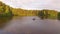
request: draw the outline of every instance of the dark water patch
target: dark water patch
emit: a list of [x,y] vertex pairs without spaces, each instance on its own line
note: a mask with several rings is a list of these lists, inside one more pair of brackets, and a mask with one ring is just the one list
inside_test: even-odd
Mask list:
[[13,17],[0,17],[0,29],[2,29],[12,18]]

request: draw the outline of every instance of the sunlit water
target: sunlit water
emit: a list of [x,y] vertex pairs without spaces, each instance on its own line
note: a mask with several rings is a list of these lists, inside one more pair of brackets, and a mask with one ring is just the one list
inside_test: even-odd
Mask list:
[[[3,30],[5,32],[15,34],[59,34],[60,32],[60,21],[58,20],[46,19],[40,19],[39,17],[35,16],[27,16],[23,17],[16,17],[6,18],[2,19],[4,18],[0,18],[1,19],[0,22],[1,23],[0,26],[1,30]],[[3,24],[2,25],[2,23],[3,23]]]

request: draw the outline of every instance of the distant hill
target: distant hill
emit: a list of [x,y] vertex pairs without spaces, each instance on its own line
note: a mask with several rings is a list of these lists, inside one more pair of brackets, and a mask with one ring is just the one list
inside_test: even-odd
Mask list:
[[12,12],[13,15],[18,16],[36,16],[36,12],[38,11],[34,10],[24,10],[20,8],[13,8],[0,1],[0,14],[4,14],[10,12]]
[[[45,15],[42,17],[46,18],[53,18],[51,17],[56,18],[57,18],[58,11],[54,10],[45,9],[41,10],[26,10],[19,8],[13,8],[9,6],[4,3],[3,4],[0,0],[0,16],[12,16],[10,15],[19,16],[41,16],[41,14],[43,15],[43,14]],[[41,13],[41,12],[42,12],[42,13]]]

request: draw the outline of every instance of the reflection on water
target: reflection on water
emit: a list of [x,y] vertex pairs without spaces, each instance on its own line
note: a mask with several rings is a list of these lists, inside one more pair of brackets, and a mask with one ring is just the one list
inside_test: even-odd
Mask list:
[[[4,18],[2,17],[2,18],[0,18],[1,19],[0,21],[1,24],[0,24],[0,28],[4,27],[3,29],[5,31],[11,32],[15,34],[50,34],[51,33],[51,34],[54,34],[54,33],[57,34],[57,33],[60,33],[60,21],[59,20],[52,20],[52,19],[43,19],[42,21],[39,17],[36,16],[14,17],[13,18],[12,17],[4,17]],[[8,24],[7,23],[8,23]],[[6,26],[5,25],[6,25]],[[4,26],[5,26],[5,27]]]
[[0,17],[0,29],[2,29],[12,18],[13,17]]

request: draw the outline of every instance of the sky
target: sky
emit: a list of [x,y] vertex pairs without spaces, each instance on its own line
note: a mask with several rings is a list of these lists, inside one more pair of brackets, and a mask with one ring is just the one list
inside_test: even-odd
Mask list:
[[1,1],[10,6],[14,8],[20,8],[30,10],[37,10],[35,9],[39,10],[44,9],[49,9],[56,10],[60,11],[60,0],[0,0]]

